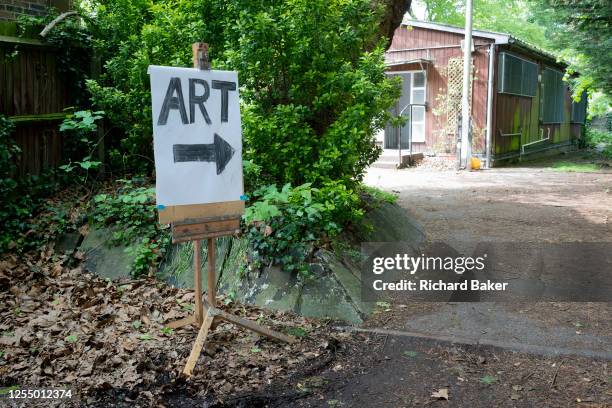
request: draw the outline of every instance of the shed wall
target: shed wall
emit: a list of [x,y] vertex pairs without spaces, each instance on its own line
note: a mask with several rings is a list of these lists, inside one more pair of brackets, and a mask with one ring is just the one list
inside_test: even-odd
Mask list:
[[[400,26],[396,31],[390,48],[387,54],[387,62],[414,60],[420,58],[433,60],[432,64],[423,64],[427,75],[426,101],[428,106],[426,114],[425,143],[413,143],[413,151],[418,152],[453,155],[456,149],[456,138],[455,131],[449,132],[446,125],[447,118],[446,97],[448,90],[447,66],[450,58],[462,58],[463,53],[460,47],[463,36],[459,34],[414,27]],[[474,37],[473,65],[475,69],[472,92],[473,150],[475,154],[484,153],[485,143],[488,66],[488,49],[492,40],[478,37]],[[417,70],[422,69],[419,63],[392,65],[388,70],[391,73],[400,71]],[[419,48],[429,49],[413,50]]]
[[[576,124],[570,124],[571,114],[571,93],[568,87],[565,87],[563,111],[563,116],[560,123],[543,124],[541,120],[540,107],[542,94],[541,83],[541,72],[547,67],[563,71],[564,67],[548,59],[540,57],[520,48],[511,46],[500,46],[496,55],[496,70],[500,52],[507,52],[537,64],[539,76],[535,97],[520,96],[503,93],[495,92],[495,100],[493,134],[494,159],[499,159],[521,155],[521,146],[534,143],[525,147],[525,154],[548,148],[569,144],[573,139],[580,138],[582,133],[582,125]],[[496,74],[495,83],[498,90]]]

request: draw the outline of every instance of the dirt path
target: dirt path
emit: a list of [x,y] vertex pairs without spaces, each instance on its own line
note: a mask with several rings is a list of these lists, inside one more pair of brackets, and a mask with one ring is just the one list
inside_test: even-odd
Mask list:
[[399,192],[398,204],[410,212],[423,227],[430,240],[455,244],[464,241],[489,241],[602,242],[612,242],[612,172],[582,173],[559,172],[545,168],[526,167],[495,169],[471,172],[419,170],[403,170],[371,169],[366,178],[366,183],[380,188]]
[[[461,252],[468,253],[475,242],[602,243],[612,242],[612,172],[607,170],[591,173],[558,172],[548,168],[549,161],[540,166],[503,168],[473,172],[439,171],[418,168],[406,170],[371,169],[366,180],[368,184],[399,193],[398,203],[423,227],[429,241],[446,243]],[[562,350],[584,351],[583,356],[594,352],[610,353],[612,349],[612,308],[610,303],[519,302],[507,303],[482,302],[478,303],[411,303],[393,306],[388,313],[374,316],[365,326],[409,331],[439,336],[468,338],[475,342],[508,343]]]
[[[477,407],[553,407],[570,406],[611,407],[612,403],[609,363],[612,358],[612,309],[610,303],[524,302],[520,303],[481,302],[477,303],[414,303],[397,301],[379,310],[364,324],[363,345],[349,352],[347,357],[319,375],[321,387],[311,396],[300,401],[300,406],[311,407],[348,406],[380,407],[427,406]],[[461,251],[478,241],[511,242],[612,242],[612,172],[564,173],[536,167],[529,168],[507,168],[468,173],[416,169],[400,171],[373,169],[367,175],[366,183],[399,194],[398,203],[422,226],[430,242],[444,242]],[[448,401],[436,398],[432,393],[443,391],[449,395]]]
[[[412,303],[399,301],[378,309],[358,331],[341,338],[338,352],[328,365],[301,378],[283,383],[277,396],[270,396],[261,406],[279,407],[492,407],[612,407],[612,378],[609,367],[612,356],[612,311],[610,304],[549,302],[533,303]],[[612,173],[560,173],[543,169],[513,168],[469,173],[449,171],[413,170],[400,171],[372,169],[366,178],[367,183],[399,194],[398,202],[422,227],[431,242],[442,241],[463,252],[476,241],[612,242]],[[251,402],[245,406],[259,406]]]
[[394,407],[457,407],[482,408],[499,407],[518,408],[580,407],[599,408],[610,407],[612,403],[610,392],[610,373],[607,363],[583,358],[540,357],[491,347],[454,345],[450,343],[388,335],[361,335],[361,341],[353,342],[334,364],[332,368],[320,373],[306,382],[302,381],[298,387],[309,387],[312,395],[297,401],[291,406],[308,407]]

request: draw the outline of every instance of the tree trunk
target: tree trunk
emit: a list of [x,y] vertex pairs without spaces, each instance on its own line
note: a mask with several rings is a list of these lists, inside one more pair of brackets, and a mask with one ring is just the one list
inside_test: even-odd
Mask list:
[[384,8],[384,11],[379,30],[379,38],[387,38],[388,40],[386,48],[389,48],[396,28],[400,25],[406,12],[410,9],[411,0],[373,0],[372,5],[378,5],[382,4]]

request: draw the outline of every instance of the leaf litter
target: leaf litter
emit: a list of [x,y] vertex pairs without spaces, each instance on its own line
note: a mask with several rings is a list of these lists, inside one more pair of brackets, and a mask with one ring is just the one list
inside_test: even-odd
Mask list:
[[226,311],[258,322],[272,329],[296,335],[297,341],[294,345],[278,344],[223,322],[211,333],[192,377],[186,380],[181,373],[198,331],[192,327],[168,330],[168,323],[192,314],[193,291],[171,287],[152,278],[111,282],[88,273],[81,266],[82,257],[55,254],[52,246],[20,256],[5,253],[0,259],[0,390],[16,385],[31,387],[70,387],[78,396],[78,400],[92,406],[137,402],[143,406],[152,406],[172,398],[188,398],[207,402],[211,406],[226,399],[256,391],[305,371],[306,367],[328,364],[332,359],[340,336],[329,328],[328,323],[283,312],[265,310],[220,299],[218,306]]

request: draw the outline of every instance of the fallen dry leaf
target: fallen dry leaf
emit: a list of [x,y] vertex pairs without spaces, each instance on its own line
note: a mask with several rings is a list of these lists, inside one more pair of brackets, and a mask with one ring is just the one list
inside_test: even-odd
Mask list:
[[433,392],[431,395],[432,398],[435,398],[441,400],[448,400],[449,398],[448,392],[448,388],[442,388],[437,391]]

